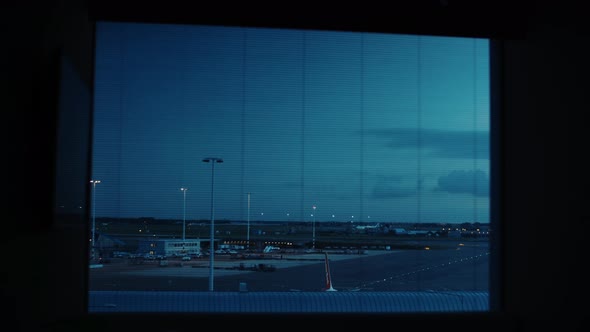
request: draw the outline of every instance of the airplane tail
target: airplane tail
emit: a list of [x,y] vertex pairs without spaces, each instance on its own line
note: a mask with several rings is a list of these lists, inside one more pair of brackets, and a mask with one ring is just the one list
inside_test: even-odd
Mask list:
[[324,291],[337,291],[337,290],[333,288],[332,283],[331,274],[330,272],[328,255],[329,254],[325,253],[325,267],[326,281],[326,285],[324,289]]

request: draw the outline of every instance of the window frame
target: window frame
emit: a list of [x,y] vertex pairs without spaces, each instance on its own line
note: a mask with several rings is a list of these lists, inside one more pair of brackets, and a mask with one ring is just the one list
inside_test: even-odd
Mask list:
[[[501,257],[503,256],[502,245],[502,223],[501,188],[502,164],[500,147],[501,143],[501,106],[502,98],[500,94],[501,88],[500,84],[501,80],[500,76],[502,65],[500,59],[502,41],[492,36],[466,35],[447,33],[440,33],[439,36],[485,38],[489,39],[490,79],[490,170],[490,225],[494,231],[489,239],[490,244],[489,307],[489,313],[493,314],[502,311],[503,298],[502,277],[503,273]],[[373,30],[349,28],[334,29],[333,27],[328,30],[335,31],[358,32],[379,32],[397,34],[407,34],[426,35],[417,31],[416,33]],[[288,26],[281,24],[242,24],[232,26],[249,27],[280,28]],[[227,24],[218,24],[209,22],[205,25],[229,26]],[[94,53],[96,45],[94,37],[92,44]],[[144,23],[141,21],[125,21],[131,23]],[[306,26],[305,29],[317,29],[310,26]],[[401,313],[389,313],[385,315],[397,315]],[[89,221],[91,211],[87,211]],[[88,294],[88,287],[85,291],[87,298]],[[93,74],[95,59],[93,57]],[[306,313],[300,313],[301,316],[306,316]],[[302,27],[288,27],[299,29]],[[94,95],[92,86],[92,100]],[[236,317],[242,314],[235,313]],[[274,316],[278,314],[268,313]],[[322,27],[318,30],[327,29]]]

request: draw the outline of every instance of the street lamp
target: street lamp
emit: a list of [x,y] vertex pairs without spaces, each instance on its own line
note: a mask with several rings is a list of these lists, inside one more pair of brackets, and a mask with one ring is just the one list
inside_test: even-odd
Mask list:
[[90,182],[93,186],[92,195],[92,235],[91,244],[92,242],[91,251],[93,261],[95,258],[95,214],[96,216],[95,211],[96,203],[95,205],[96,195],[95,193],[96,189],[96,184],[98,184],[102,181],[98,180],[90,180]]
[[189,189],[184,187],[179,189],[182,191],[183,191],[183,223],[182,238],[183,242],[185,240],[185,236],[186,230],[185,232],[186,222],[186,191]]
[[249,249],[250,241],[250,199],[251,193],[247,193],[247,198],[248,196],[247,203],[247,249]]
[[312,217],[313,215],[312,232],[312,249],[315,249],[315,214],[316,206],[314,205],[311,207],[313,208],[313,212]]
[[208,157],[203,159],[202,161],[207,163],[211,162],[212,167],[211,180],[211,209],[210,213],[211,217],[210,226],[210,251],[209,255],[210,259],[209,274],[209,291],[214,291],[214,282],[213,284],[214,276],[214,177],[215,163],[222,163],[224,159],[212,157]]

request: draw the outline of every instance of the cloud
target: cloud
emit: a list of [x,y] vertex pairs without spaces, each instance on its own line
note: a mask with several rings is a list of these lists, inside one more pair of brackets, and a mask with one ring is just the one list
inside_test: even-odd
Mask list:
[[372,197],[377,199],[392,198],[398,198],[412,196],[416,194],[417,188],[417,184],[407,183],[403,183],[400,177],[385,177],[378,181],[374,187],[373,186]]
[[393,128],[387,129],[368,130],[363,133],[388,140],[385,146],[395,149],[419,148],[426,152],[428,157],[453,158],[478,159],[489,159],[489,131],[465,131],[449,130],[427,129]]
[[480,170],[454,170],[447,175],[439,177],[438,182],[438,187],[435,188],[435,191],[443,191],[451,193],[468,194],[484,197],[489,195],[489,179],[486,173]]

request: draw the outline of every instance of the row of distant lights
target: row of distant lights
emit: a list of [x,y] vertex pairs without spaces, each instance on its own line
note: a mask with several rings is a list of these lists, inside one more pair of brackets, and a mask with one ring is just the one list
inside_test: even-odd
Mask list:
[[[470,231],[470,234],[473,234],[477,232],[479,234],[489,234],[489,231],[482,231],[479,229],[474,230],[476,231]],[[451,231],[460,231],[464,232],[468,231],[468,230],[464,228],[460,229],[456,228],[455,229],[449,228],[446,230]],[[446,228],[442,228],[443,232],[445,229]]]
[[[90,183],[92,183],[95,185],[101,183],[101,180],[90,180]],[[179,189],[184,193],[189,189],[187,188],[183,187]],[[480,229],[478,229],[474,230],[479,233],[487,234],[490,232],[481,232]],[[317,206],[313,205],[312,208],[315,212]],[[448,227],[447,231],[452,231],[453,229]],[[461,231],[467,231],[467,229],[463,228],[462,227]],[[335,219],[335,214],[332,214],[331,217]],[[291,213],[286,213],[287,217],[289,217]],[[263,216],[265,212],[261,212],[260,215]],[[309,215],[312,217],[315,215],[313,213]],[[60,208],[65,208],[65,206],[61,205]],[[460,229],[456,228],[453,230],[460,231],[458,230]],[[77,208],[82,209],[82,205]],[[370,217],[372,216],[367,216],[368,219],[372,218]],[[351,218],[354,219],[354,215],[352,215]],[[446,228],[442,228],[443,231]],[[474,231],[471,231],[473,235]]]
[[[90,183],[92,183],[95,185],[102,182],[99,180],[90,180]],[[185,194],[188,189],[189,188],[183,187],[179,189]],[[314,212],[317,207],[315,205],[311,207],[313,208]],[[287,217],[291,216],[290,215],[290,213],[286,213]],[[260,215],[263,216],[265,212],[261,212]],[[332,214],[331,217],[334,218],[335,218],[335,214]],[[315,215],[313,213],[309,215],[312,217]],[[60,208],[65,208],[65,206],[61,205]],[[82,209],[82,205],[77,208]],[[354,219],[354,215],[350,217],[353,219]],[[372,217],[368,216],[368,220],[369,219]]]

